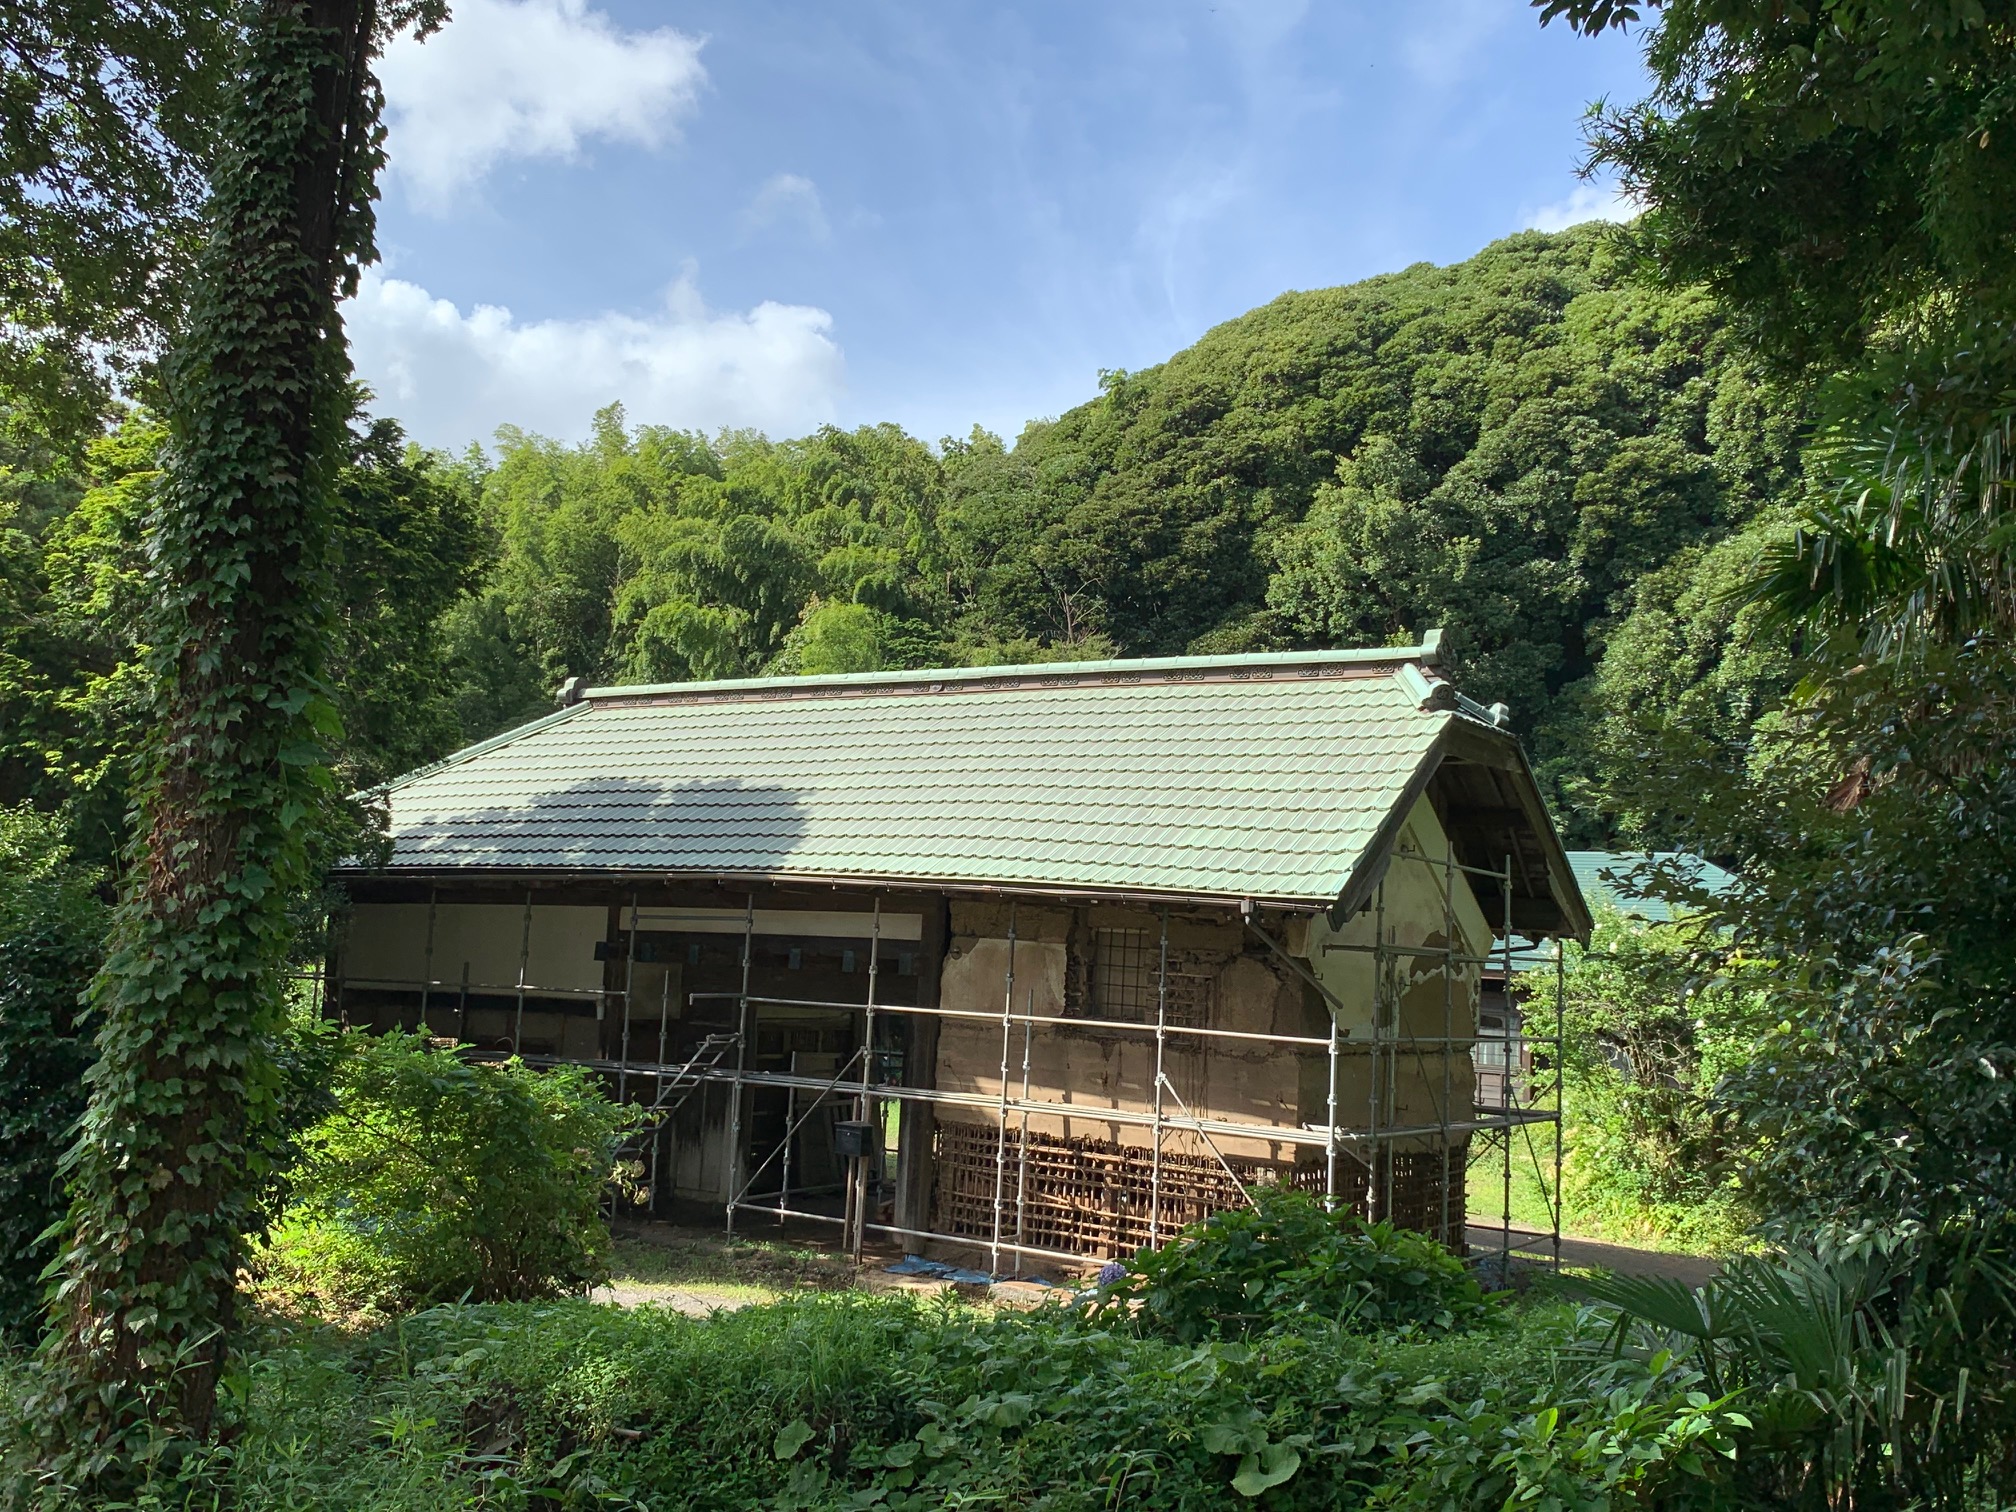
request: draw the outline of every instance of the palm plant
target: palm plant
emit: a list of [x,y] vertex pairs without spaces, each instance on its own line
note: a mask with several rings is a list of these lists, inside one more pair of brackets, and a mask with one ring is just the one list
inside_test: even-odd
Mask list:
[[1752,1426],[1738,1457],[1747,1505],[1840,1509],[2002,1505],[2016,1478],[2016,1408],[2007,1389],[2016,1348],[2016,1285],[2002,1231],[1972,1224],[1947,1234],[1859,1232],[1764,1256],[1738,1257],[1701,1289],[1658,1277],[1608,1276],[1563,1281],[1569,1291],[1614,1312],[1607,1348],[1616,1353],[1667,1353],[1690,1360],[1713,1395],[1736,1394]]
[[1752,580],[1736,596],[1764,605],[1770,621],[1858,644],[1862,654],[1889,659],[1929,643],[1957,644],[1980,633],[2016,629],[2016,376],[2016,333],[2001,323],[1982,322],[1905,346],[1862,374],[1830,384],[1821,397],[1823,420],[1808,453],[1832,484],[1830,496],[1808,508],[1791,538],[1763,552]]

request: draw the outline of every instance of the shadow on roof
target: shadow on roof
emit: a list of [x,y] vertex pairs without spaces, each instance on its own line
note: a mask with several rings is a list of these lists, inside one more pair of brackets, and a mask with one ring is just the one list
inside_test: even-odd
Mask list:
[[445,813],[421,813],[391,829],[392,868],[441,864],[475,868],[498,867],[586,870],[663,865],[666,854],[678,855],[677,870],[761,871],[779,868],[806,835],[805,807],[791,791],[779,785],[728,778],[673,782],[617,777],[590,778],[519,804]]

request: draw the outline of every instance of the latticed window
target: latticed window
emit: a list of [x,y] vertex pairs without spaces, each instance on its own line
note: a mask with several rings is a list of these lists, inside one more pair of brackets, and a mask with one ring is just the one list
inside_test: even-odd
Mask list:
[[1119,928],[1086,930],[1073,949],[1066,981],[1065,1012],[1068,1016],[1147,1024],[1157,1021],[1158,997],[1166,992],[1166,1022],[1173,1027],[1211,1027],[1216,978],[1213,963],[1171,951],[1164,981],[1161,941],[1157,931]]
[[1146,930],[1101,928],[1095,931],[1092,980],[1093,1016],[1133,1022],[1153,1020],[1156,1009],[1160,942]]

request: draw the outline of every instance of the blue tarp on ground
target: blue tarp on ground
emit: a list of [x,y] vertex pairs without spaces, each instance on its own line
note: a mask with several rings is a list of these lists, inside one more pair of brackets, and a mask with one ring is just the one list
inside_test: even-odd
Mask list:
[[957,1267],[943,1262],[929,1260],[917,1255],[906,1255],[902,1261],[885,1267],[888,1273],[909,1276],[919,1276],[958,1283],[988,1285],[992,1284],[998,1279],[989,1273]]

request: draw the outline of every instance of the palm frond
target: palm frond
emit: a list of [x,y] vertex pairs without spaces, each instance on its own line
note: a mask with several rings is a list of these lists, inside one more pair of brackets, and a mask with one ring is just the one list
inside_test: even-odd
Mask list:
[[1806,509],[1792,538],[1763,551],[1751,579],[1727,595],[1735,603],[1758,605],[1766,626],[1802,628],[1828,638],[1853,633],[1865,654],[1893,659],[1935,641],[1952,642],[1985,631],[2016,629],[2016,390],[2016,334],[1998,324],[1985,323],[1935,337],[1885,360],[1859,384],[1836,384],[1823,401],[1824,420],[1808,452],[1818,475],[1832,480],[1828,497]]
[[1558,1284],[1570,1296],[1605,1304],[1653,1328],[1705,1342],[1717,1337],[1701,1293],[1670,1277],[1603,1274],[1587,1277],[1562,1277]]

